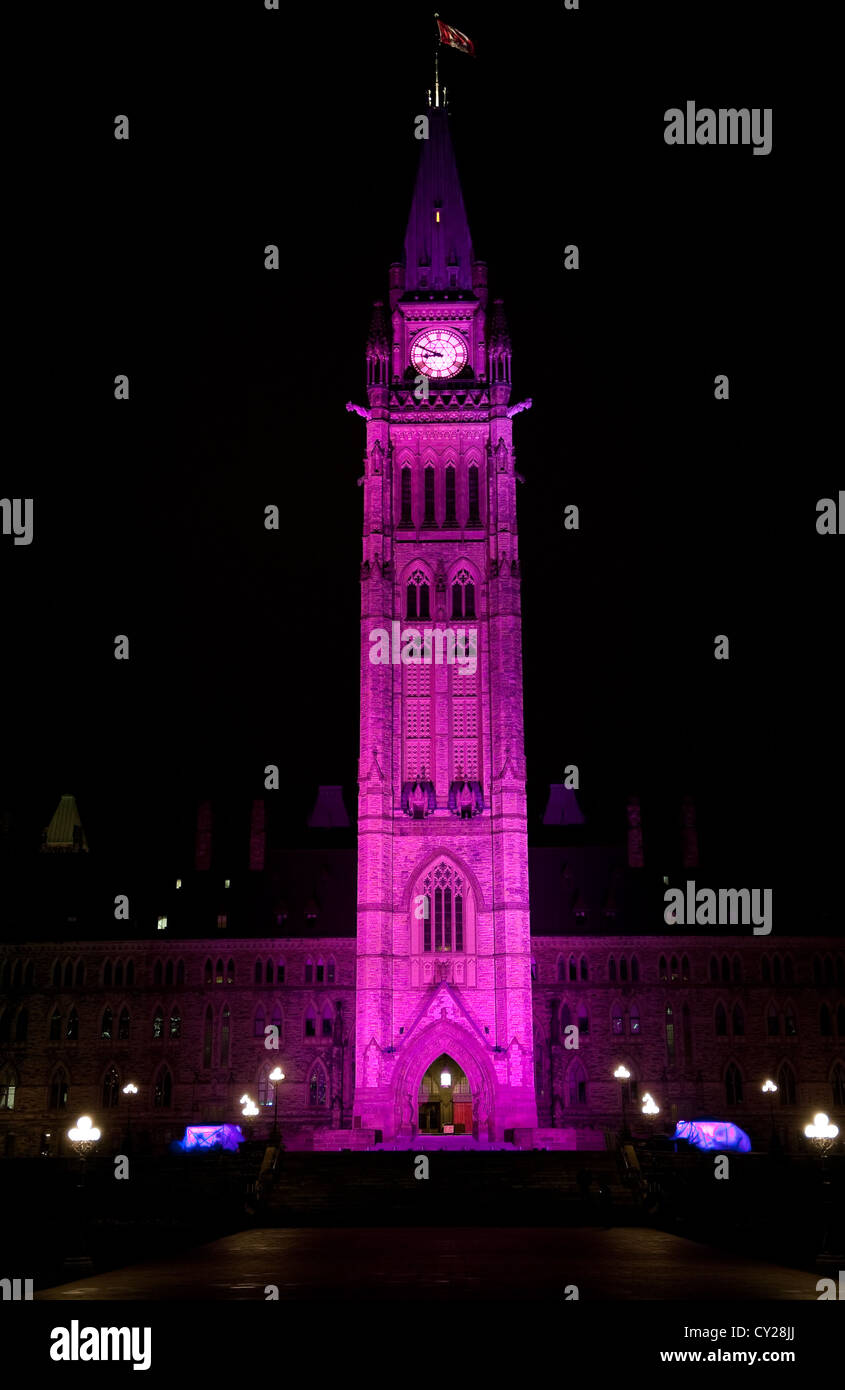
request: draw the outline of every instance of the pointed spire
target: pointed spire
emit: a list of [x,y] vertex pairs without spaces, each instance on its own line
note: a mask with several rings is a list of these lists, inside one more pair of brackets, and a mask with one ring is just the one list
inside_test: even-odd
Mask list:
[[456,289],[471,292],[473,288],[473,250],[448,122],[448,110],[443,106],[430,108],[428,112],[428,138],[422,142],[420,160],[405,242],[405,292],[421,290],[441,291]]
[[49,824],[43,833],[41,852],[56,853],[88,853],[88,844],[75,799],[73,795],[63,795]]

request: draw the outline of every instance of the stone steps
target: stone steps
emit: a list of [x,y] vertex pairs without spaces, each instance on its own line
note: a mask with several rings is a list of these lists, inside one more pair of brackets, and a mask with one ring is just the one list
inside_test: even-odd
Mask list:
[[[613,1223],[638,1221],[640,1209],[629,1187],[621,1180],[613,1153],[588,1154],[464,1149],[454,1151],[422,1145],[403,1151],[395,1149],[367,1153],[283,1154],[261,1206],[261,1219],[273,1224],[408,1225],[428,1224],[435,1219],[447,1224],[480,1225],[593,1224],[606,1209],[599,1196],[599,1183],[608,1188]],[[589,1167],[593,1181],[586,1201],[577,1182],[578,1172]],[[429,1162],[429,1177],[416,1178],[417,1156],[424,1153]]]

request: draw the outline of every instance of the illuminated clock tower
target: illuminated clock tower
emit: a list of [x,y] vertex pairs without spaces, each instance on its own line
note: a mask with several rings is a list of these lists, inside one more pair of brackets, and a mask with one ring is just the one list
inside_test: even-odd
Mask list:
[[428,1132],[495,1141],[535,1127],[519,563],[512,433],[511,346],[500,300],[488,306],[486,265],[474,256],[444,105],[430,107],[402,260],[391,266],[389,308],[375,304],[367,347],[368,410],[352,406],[367,418],[361,580],[361,727],[359,774],[355,1126],[381,1132],[385,1141]]

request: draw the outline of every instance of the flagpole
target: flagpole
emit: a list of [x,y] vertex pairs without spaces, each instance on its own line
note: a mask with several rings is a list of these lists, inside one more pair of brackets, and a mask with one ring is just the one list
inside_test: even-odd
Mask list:
[[[440,42],[439,35],[439,25],[437,31],[437,40],[435,50],[435,106],[439,107],[440,103],[439,98],[439,46]],[[440,14],[435,11],[434,16],[436,25]]]

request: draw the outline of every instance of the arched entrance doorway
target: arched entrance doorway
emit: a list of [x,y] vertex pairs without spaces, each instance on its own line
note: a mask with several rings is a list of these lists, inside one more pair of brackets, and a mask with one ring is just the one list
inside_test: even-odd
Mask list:
[[423,1075],[420,1083],[418,1097],[418,1127],[420,1133],[447,1134],[471,1134],[473,1123],[473,1100],[470,1082],[465,1072],[448,1053],[443,1052],[431,1065]]

